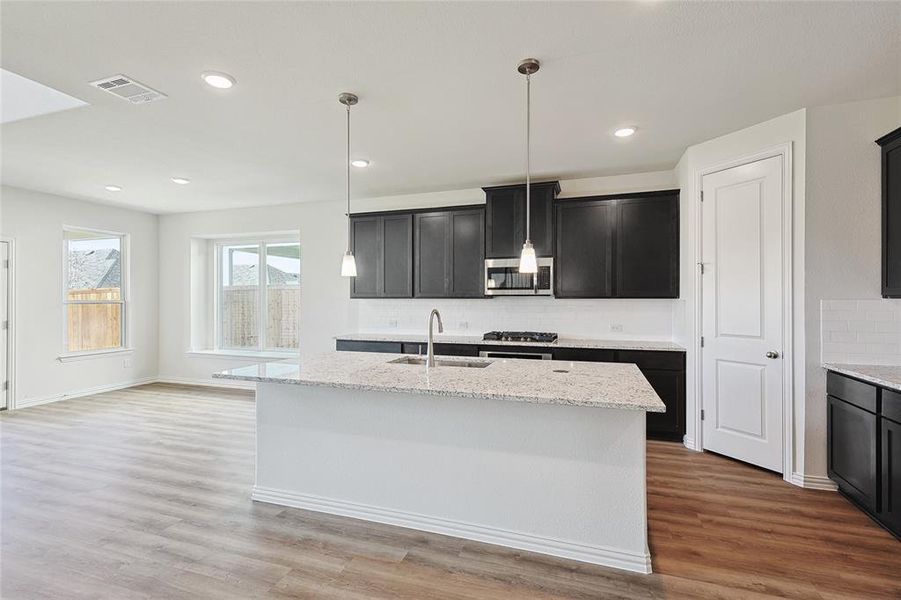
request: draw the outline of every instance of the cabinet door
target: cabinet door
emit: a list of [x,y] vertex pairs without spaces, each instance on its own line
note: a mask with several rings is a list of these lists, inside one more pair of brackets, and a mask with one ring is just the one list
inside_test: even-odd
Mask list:
[[519,255],[524,238],[524,196],[517,188],[486,189],[486,251],[485,255],[489,258],[512,258]]
[[901,297],[901,128],[888,136],[882,148],[882,294],[886,297]]
[[336,340],[336,351],[370,352],[385,353],[401,353],[402,349],[402,344],[398,342],[364,341],[356,340]]
[[351,219],[351,248],[354,253],[358,276],[351,278],[351,297],[358,298],[371,298],[378,297],[381,259],[381,237],[378,217],[372,216],[370,217],[355,217]]
[[408,298],[412,296],[412,214],[381,217],[382,249],[382,256],[381,263],[382,271],[380,296],[392,298]]
[[414,297],[445,297],[448,292],[451,245],[449,232],[450,228],[450,214],[443,211],[415,214],[414,249]]
[[877,508],[877,417],[872,413],[833,397],[829,396],[827,400],[827,467],[829,477],[834,480],[845,493],[869,511],[875,513]]
[[678,196],[667,196],[621,199],[616,201],[617,210],[615,243],[616,263],[616,279],[615,292],[617,297],[652,298],[678,298],[679,241]]
[[685,406],[684,393],[685,385],[683,372],[677,371],[642,369],[642,373],[666,406],[666,412],[662,413],[647,412],[647,434],[649,438],[667,439],[681,441],[685,431]]
[[613,225],[615,218],[615,207],[612,201],[563,201],[556,204],[556,230],[555,293],[556,297],[589,298],[602,298],[611,297],[613,292],[612,279]]
[[879,516],[880,520],[897,535],[901,536],[901,424],[882,418],[881,423],[882,452],[881,457],[882,468],[881,479],[882,501]]
[[482,297],[484,293],[484,221],[485,211],[481,209],[450,211],[451,244],[452,246],[449,288],[449,297]]
[[[537,256],[553,256],[553,213],[554,203],[559,187],[556,181],[551,183],[533,184],[531,188],[531,213],[530,217],[531,225],[531,237]],[[521,252],[521,241],[516,251],[517,257]],[[525,236],[525,225],[523,224],[523,230]],[[523,205],[525,200],[523,190]],[[525,219],[524,213],[521,218]]]

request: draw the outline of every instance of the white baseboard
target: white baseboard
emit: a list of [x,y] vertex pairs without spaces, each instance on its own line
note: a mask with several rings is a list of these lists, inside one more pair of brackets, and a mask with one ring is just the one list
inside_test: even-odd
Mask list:
[[694,451],[701,451],[702,449],[697,447],[694,438],[684,435],[683,438],[683,445],[687,448]]
[[41,397],[16,400],[11,409],[16,410],[56,402],[62,400],[82,397],[101,393],[114,391],[155,382],[158,380],[154,377],[147,377],[119,383],[97,386],[63,394],[50,395]]
[[435,517],[287,491],[254,486],[251,498],[256,501],[371,521],[461,538],[527,551],[642,573],[651,573],[651,563],[649,551],[641,554],[608,547],[587,545]]
[[230,388],[254,390],[257,385],[253,382],[238,381],[210,378],[210,379],[174,377],[161,376],[155,379],[155,382],[161,383],[190,385],[210,387]]
[[792,474],[790,482],[795,485],[807,489],[833,491],[837,491],[837,485],[832,480],[825,476],[817,475],[806,475],[796,472]]

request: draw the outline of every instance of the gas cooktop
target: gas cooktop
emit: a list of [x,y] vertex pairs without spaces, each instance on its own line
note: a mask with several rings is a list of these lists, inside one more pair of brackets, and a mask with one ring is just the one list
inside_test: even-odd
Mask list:
[[483,340],[498,341],[535,342],[541,342],[548,343],[556,341],[558,337],[557,333],[543,332],[523,332],[501,331],[486,332],[483,336]]

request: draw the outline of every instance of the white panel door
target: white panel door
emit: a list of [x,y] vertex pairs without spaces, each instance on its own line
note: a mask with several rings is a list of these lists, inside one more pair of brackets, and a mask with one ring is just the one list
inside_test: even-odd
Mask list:
[[9,242],[0,242],[0,409],[8,408],[8,381],[9,377],[8,370],[10,348],[9,347],[9,268],[8,264],[9,256]]
[[703,243],[703,346],[702,351],[703,391],[703,448],[779,472],[783,471],[783,219],[783,159],[781,155],[703,176]]

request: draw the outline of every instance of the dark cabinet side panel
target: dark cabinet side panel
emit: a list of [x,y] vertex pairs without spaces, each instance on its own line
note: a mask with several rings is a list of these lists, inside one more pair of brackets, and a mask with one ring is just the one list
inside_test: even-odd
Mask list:
[[556,212],[556,227],[555,296],[560,297],[603,298],[612,296],[612,241],[615,207],[610,201],[558,202]]
[[901,139],[890,143],[883,148],[882,166],[883,175],[883,295],[889,297],[901,297]]
[[379,296],[378,283],[380,276],[381,248],[381,239],[378,217],[356,217],[351,219],[351,248],[355,257],[357,272],[357,276],[351,279],[351,297],[360,298],[371,298]]
[[453,297],[482,297],[484,293],[483,273],[484,263],[484,237],[485,227],[484,219],[485,213],[483,209],[450,212],[451,226],[452,258],[452,264],[450,268],[450,286],[449,295]]
[[685,431],[685,371],[678,371],[647,369],[641,369],[642,373],[666,406],[666,412],[662,413],[647,412],[647,433],[648,437],[681,441]]
[[382,268],[383,272],[381,296],[393,298],[408,298],[412,296],[412,215],[382,216],[383,248]]
[[881,420],[882,454],[881,458],[882,468],[881,479],[882,499],[881,507],[878,517],[885,525],[897,535],[901,537],[901,424],[884,418]]
[[366,352],[393,353],[402,353],[402,344],[398,342],[364,341],[352,340],[336,340],[336,351],[343,351]]
[[662,298],[678,298],[679,240],[678,195],[657,197],[624,199],[616,201],[617,211],[615,244],[616,262],[616,281],[615,292],[617,297]]
[[876,415],[829,395],[827,402],[827,450],[828,474],[830,478],[837,482],[842,491],[868,510],[875,513],[877,509],[877,421]]
[[414,297],[443,297],[447,294],[450,262],[450,250],[449,229],[450,217],[447,212],[438,212],[434,213],[423,213],[415,215],[414,248]]

